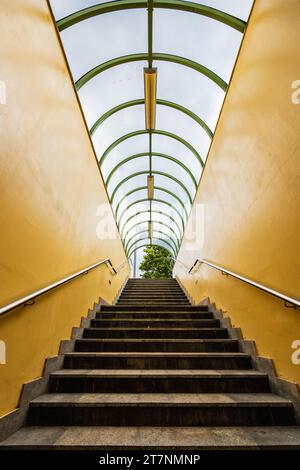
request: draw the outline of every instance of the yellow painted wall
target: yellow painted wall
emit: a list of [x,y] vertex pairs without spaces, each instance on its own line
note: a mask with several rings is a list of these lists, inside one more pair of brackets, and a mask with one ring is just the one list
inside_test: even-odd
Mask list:
[[[1,0],[0,29],[1,33],[0,50],[1,63],[0,80],[6,84],[6,104],[0,104],[0,183],[1,187],[0,234],[0,306],[4,304],[109,256],[116,268],[126,259],[118,233],[108,241],[99,240],[96,234],[96,227],[100,220],[96,213],[97,207],[108,202],[92,148],[71,81],[46,0]],[[34,307],[20,308],[0,318],[0,340],[5,341],[7,350],[7,365],[0,365],[0,414],[5,414],[17,406],[22,384],[41,375],[45,358],[56,355],[62,338],[70,338],[71,328],[79,325],[80,319],[100,296],[110,303],[128,274],[127,263],[117,276],[112,276],[107,268],[103,266],[39,299]],[[110,208],[105,222],[109,229],[115,230],[115,222]]]
[[[178,258],[190,267],[197,258],[201,257],[299,299],[300,295],[300,106],[292,103],[292,83],[300,78],[300,3],[296,0],[256,0],[251,18],[226,100],[221,115],[208,159],[196,197],[196,204],[204,204],[204,242],[194,246],[184,239]],[[291,343],[296,339],[300,339],[300,311],[286,308],[281,301],[202,265],[194,275],[188,275],[184,267],[177,262],[174,271],[197,303],[207,296],[219,307],[227,311],[235,326],[240,326],[246,338],[255,340],[260,354],[274,359],[278,375],[300,384],[300,365],[293,365],[291,361]],[[196,210],[195,206],[188,224],[191,229]]]

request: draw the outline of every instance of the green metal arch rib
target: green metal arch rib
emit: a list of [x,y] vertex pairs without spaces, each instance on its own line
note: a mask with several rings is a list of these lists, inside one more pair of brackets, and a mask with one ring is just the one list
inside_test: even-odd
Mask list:
[[160,214],[166,217],[174,223],[174,224],[177,228],[180,236],[182,237],[183,233],[180,228],[176,220],[171,216],[165,212],[156,210],[144,210],[137,212],[133,215],[127,218],[124,224],[123,225],[121,232],[121,238],[123,239],[124,230],[128,222],[138,216],[142,214],[150,213],[153,214]]
[[[183,183],[172,175],[170,175],[167,173],[162,172],[158,171],[152,171],[152,174],[156,174],[162,176],[163,176],[172,180],[180,186],[181,186],[187,195],[190,204],[192,204],[193,200],[191,195]],[[114,198],[117,192],[122,185],[127,181],[137,176],[149,174],[149,171],[141,171],[132,174],[123,179],[114,189],[109,202],[113,203]]]
[[[134,131],[126,134],[122,136],[113,142],[104,152],[99,161],[100,166],[101,166],[111,151],[120,144],[128,139],[138,136],[143,135],[149,134],[148,130],[137,130],[139,131]],[[189,149],[195,156],[202,167],[205,165],[201,157],[195,148],[191,144],[181,137],[176,134],[171,133],[167,131],[161,130],[155,130],[150,133],[157,135],[162,135],[173,139],[179,142]]]
[[151,152],[146,152],[144,153],[140,153],[132,155],[128,157],[120,162],[112,169],[107,178],[105,182],[107,186],[108,187],[110,180],[113,175],[120,167],[128,162],[141,157],[152,155],[153,156],[151,157],[156,156],[167,159],[179,165],[189,176],[193,182],[195,189],[197,189],[197,182],[193,174],[186,165],[174,157],[170,156],[166,154],[154,152],[150,153]]
[[[170,225],[166,223],[167,222],[153,220],[153,223],[157,224],[163,227],[163,228],[167,228],[175,237],[176,241],[177,239],[178,249],[179,247],[179,238],[178,238]],[[125,241],[127,237],[131,230],[140,225],[149,221],[149,219],[147,219],[143,221],[140,221],[134,224],[127,230],[122,239],[127,245],[128,241],[129,240]],[[167,232],[166,235],[168,236]],[[170,239],[172,238],[170,237],[169,237]]]
[[[181,221],[182,225],[182,229],[184,230],[184,221],[182,216],[176,207],[175,207],[170,203],[161,199],[155,198],[152,199],[153,202],[157,202],[168,205],[170,207],[177,213]],[[121,220],[124,215],[126,212],[128,210],[133,206],[139,203],[144,202],[150,202],[148,198],[144,198],[133,202],[126,207],[122,212],[119,219],[118,224],[119,225],[121,224]]]
[[[155,237],[152,238],[160,241],[166,244],[170,249],[171,250],[173,255],[174,255],[174,258],[176,258],[177,252],[169,242],[164,239]],[[128,251],[129,253],[133,246],[140,242],[149,238],[150,237],[143,237],[135,242],[134,242]],[[161,246],[163,246],[162,244]]]
[[[227,13],[211,7],[191,2],[179,0],[160,0],[156,1],[153,1],[153,7],[157,8],[174,9],[202,15],[227,25],[243,33],[247,24],[244,21]],[[119,0],[121,1],[116,1],[104,3],[88,7],[73,13],[57,21],[57,26],[60,32],[69,27],[87,19],[95,16],[115,11],[130,9],[147,8],[148,4],[147,0]]]
[[[197,115],[190,110],[176,103],[160,99],[156,100],[157,105],[169,107],[177,110],[185,114],[191,118],[200,125],[209,137],[211,140],[213,137],[213,133],[207,124]],[[104,121],[116,113],[125,109],[136,106],[140,105],[144,105],[145,103],[144,99],[138,99],[136,100],[128,101],[116,106],[108,111],[98,118],[89,131],[92,136],[101,125]]]
[[[131,237],[129,239],[126,243],[125,246],[125,251],[127,252],[131,247],[130,243],[133,239],[135,237],[142,234],[143,233],[148,233],[148,230],[142,230],[138,232]],[[155,229],[153,229],[153,233],[155,232],[160,234],[166,236],[168,240],[174,244],[174,249],[177,251],[179,247],[172,238],[169,237],[165,232]],[[159,237],[154,237],[157,238]]]
[[[150,246],[148,245],[150,244],[144,244],[135,248],[128,254],[128,258],[130,258],[134,252],[141,248],[146,247]],[[156,243],[152,243],[152,246],[160,246],[160,247],[163,245],[159,245]],[[168,250],[171,255],[174,255],[174,253],[169,250],[165,247],[162,247]],[[173,257],[176,258],[176,255]]]
[[[121,204],[127,197],[136,192],[142,190],[147,190],[147,186],[141,186],[131,190],[128,192],[121,198],[116,207],[115,213],[116,219],[118,216],[118,212]],[[170,195],[175,198],[182,207],[185,213],[186,217],[187,218],[188,218],[188,214],[185,206],[181,200],[176,194],[169,190],[165,188],[158,186],[154,186],[154,190],[156,189],[166,193]]]
[[[222,90],[226,92],[228,85],[221,77],[214,72],[203,65],[181,56],[163,53],[153,53],[153,60],[160,61],[165,61],[179,64],[190,68],[204,75],[218,85]],[[83,87],[86,83],[99,74],[113,67],[132,62],[139,61],[148,61],[148,53],[138,53],[136,54],[131,54],[115,58],[107,61],[91,69],[78,79],[75,84],[77,90]]]

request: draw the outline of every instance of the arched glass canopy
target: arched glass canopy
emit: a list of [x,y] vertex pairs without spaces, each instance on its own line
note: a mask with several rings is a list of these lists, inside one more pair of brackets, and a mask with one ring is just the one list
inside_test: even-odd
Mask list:
[[216,125],[245,30],[253,0],[207,0],[191,2],[180,0],[119,0],[110,2],[95,0],[51,0],[51,5],[90,133],[125,250],[129,257],[149,244],[163,246],[176,258],[184,230],[215,130]]

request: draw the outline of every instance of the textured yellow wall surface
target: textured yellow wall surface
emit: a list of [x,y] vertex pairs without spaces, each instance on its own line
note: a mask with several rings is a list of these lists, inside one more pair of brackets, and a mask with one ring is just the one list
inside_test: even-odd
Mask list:
[[[300,78],[299,34],[300,26],[300,2],[295,0],[256,0],[248,27],[197,194],[189,227],[196,213],[196,204],[204,204],[204,242],[193,247],[185,237],[178,258],[189,268],[197,258],[203,258],[295,298],[300,297],[300,105],[292,103],[293,83]],[[292,342],[300,337],[300,311],[284,307],[284,303],[271,296],[232,278],[228,278],[212,268],[202,265],[190,276],[178,261],[174,271],[196,303],[208,297],[229,314],[234,325],[242,328],[245,338],[255,340],[260,354],[274,359],[277,373],[282,377],[300,384],[300,366],[292,363]]]
[[[0,104],[0,183],[1,187],[0,234],[0,306],[107,257],[118,267],[126,259],[111,210],[107,214],[105,225],[116,236],[104,241],[97,238],[96,227],[101,222],[96,210],[108,201],[92,148],[46,0],[1,0],[0,29],[1,33],[0,50],[1,61],[0,80],[6,84],[6,104]],[[0,414],[5,414],[17,406],[22,384],[41,375],[45,358],[58,354],[60,339],[70,338],[72,326],[79,326],[80,320],[100,297],[111,303],[128,274],[128,263],[115,277],[105,265],[38,299],[34,306],[19,308],[0,318],[0,339],[6,343],[6,365],[0,365]]]

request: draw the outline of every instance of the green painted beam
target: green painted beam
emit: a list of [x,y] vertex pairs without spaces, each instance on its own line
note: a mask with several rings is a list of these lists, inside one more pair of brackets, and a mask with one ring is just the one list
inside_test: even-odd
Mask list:
[[[163,229],[167,228],[166,229],[170,230],[171,233],[173,237],[174,236],[178,243],[178,249],[179,247],[179,241],[180,239],[178,238],[170,225],[166,223],[167,222],[153,220],[153,224],[157,224],[163,228]],[[132,230],[138,226],[149,221],[149,219],[147,219],[143,221],[138,221],[138,222],[134,224],[127,230],[122,239],[125,243],[126,244],[128,243],[128,239],[126,242],[126,239],[128,235],[131,231]],[[171,237],[171,236],[169,237],[170,239]]]
[[176,227],[177,227],[180,237],[182,237],[183,233],[183,232],[180,228],[176,220],[171,216],[163,211],[153,210],[144,210],[137,212],[133,215],[127,218],[124,224],[123,225],[121,232],[121,238],[124,239],[123,234],[124,234],[124,230],[129,221],[132,220],[136,217],[141,215],[142,214],[150,213],[163,215],[173,222]]
[[96,121],[93,125],[90,130],[90,134],[93,135],[101,124],[108,118],[118,112],[124,109],[139,105],[144,105],[145,102],[144,99],[136,99],[138,100],[134,100],[126,102],[116,106],[105,113],[99,118]]
[[[207,124],[197,115],[190,110],[176,103],[165,100],[157,99],[156,102],[157,105],[169,107],[177,110],[185,114],[191,118],[199,124],[203,129],[211,140],[213,136],[213,133]],[[140,105],[144,105],[145,103],[144,99],[138,99],[136,100],[128,101],[117,106],[111,109],[98,118],[91,128],[90,130],[90,134],[93,135],[103,122],[111,116],[120,111],[128,108]]]
[[[175,250],[174,249],[173,245],[172,245],[167,241],[164,239],[159,238],[155,237],[152,237],[152,240],[156,240],[161,241],[161,242],[166,244],[170,249],[175,259],[177,255],[177,251]],[[136,244],[144,240],[145,240],[149,239],[150,241],[149,237],[144,237],[134,242],[130,248],[127,253],[129,253]],[[161,246],[165,247],[162,245],[161,245]],[[167,249],[166,246],[165,248]],[[153,242],[152,244],[154,244]]]
[[[137,236],[142,234],[143,233],[148,233],[148,230],[141,230],[131,237],[128,240],[124,246],[125,246],[125,251],[127,252],[131,247],[130,242]],[[169,235],[164,232],[159,230],[157,230],[153,228],[153,235],[155,232],[160,234],[161,235],[166,236],[168,240],[174,244],[174,249],[177,251],[179,247],[179,243],[178,246],[173,239],[168,236]],[[155,238],[157,238],[156,236]]]
[[[152,171],[152,174],[156,174],[162,176],[163,176],[172,180],[180,186],[181,186],[187,195],[190,204],[192,204],[193,200],[191,195],[188,190],[183,183],[172,175],[170,175],[166,173],[158,171]],[[149,172],[147,171],[141,171],[132,174],[123,179],[115,188],[110,198],[110,201],[112,205],[115,196],[120,187],[127,181],[137,176],[149,174]]]
[[[104,152],[99,160],[100,167],[101,166],[111,151],[120,144],[128,139],[143,135],[149,134],[148,130],[137,130],[139,131],[134,131],[124,135],[119,138],[112,143]],[[181,137],[176,134],[167,131],[161,130],[155,130],[150,133],[157,135],[162,135],[173,139],[179,142],[189,149],[195,156],[202,167],[205,165],[201,157],[195,148],[191,144]]]
[[[181,221],[182,225],[182,230],[184,230],[184,221],[182,216],[176,207],[171,204],[168,202],[161,199],[155,198],[152,199],[153,202],[157,202],[168,205],[170,207],[177,213]],[[122,212],[119,219],[118,224],[119,225],[121,225],[121,222],[122,218],[126,212],[128,210],[135,205],[142,202],[150,202],[148,198],[144,198],[133,202],[126,207]]]
[[[153,5],[154,8],[174,9],[202,15],[227,25],[237,30],[242,33],[245,32],[246,22],[234,16],[214,8],[197,3],[179,0],[162,0],[156,1],[154,0]],[[85,8],[75,12],[57,21],[57,26],[60,32],[61,31],[89,18],[103,14],[116,11],[141,8],[147,8],[148,4],[147,0],[121,0],[119,1],[107,2]]]
[[[117,219],[120,206],[123,201],[132,194],[141,190],[147,190],[147,186],[141,186],[131,190],[128,192],[121,198],[116,207],[115,212],[116,219]],[[182,207],[185,213],[186,217],[186,219],[188,218],[188,214],[185,205],[177,195],[171,191],[165,188],[158,186],[154,186],[154,190],[156,189],[166,193],[175,198]]]
[[[197,189],[197,182],[193,174],[188,167],[179,160],[174,157],[161,153],[152,152],[151,154],[152,156],[156,156],[160,158],[164,158],[177,164],[188,174],[192,181],[194,185],[195,189]],[[109,174],[105,182],[107,186],[107,188],[112,177],[119,168],[128,162],[138,158],[145,157],[150,155],[150,152],[146,152],[144,153],[140,153],[132,155],[123,160],[116,165]]]
[[[218,85],[222,90],[226,92],[228,85],[223,79],[214,72],[203,65],[184,57],[163,53],[153,53],[153,60],[171,62],[188,67],[204,75]],[[139,61],[148,61],[148,53],[137,53],[115,58],[98,65],[92,69],[91,69],[78,79],[75,84],[77,90],[79,90],[88,82],[93,78],[103,72],[113,67],[132,62]]]

